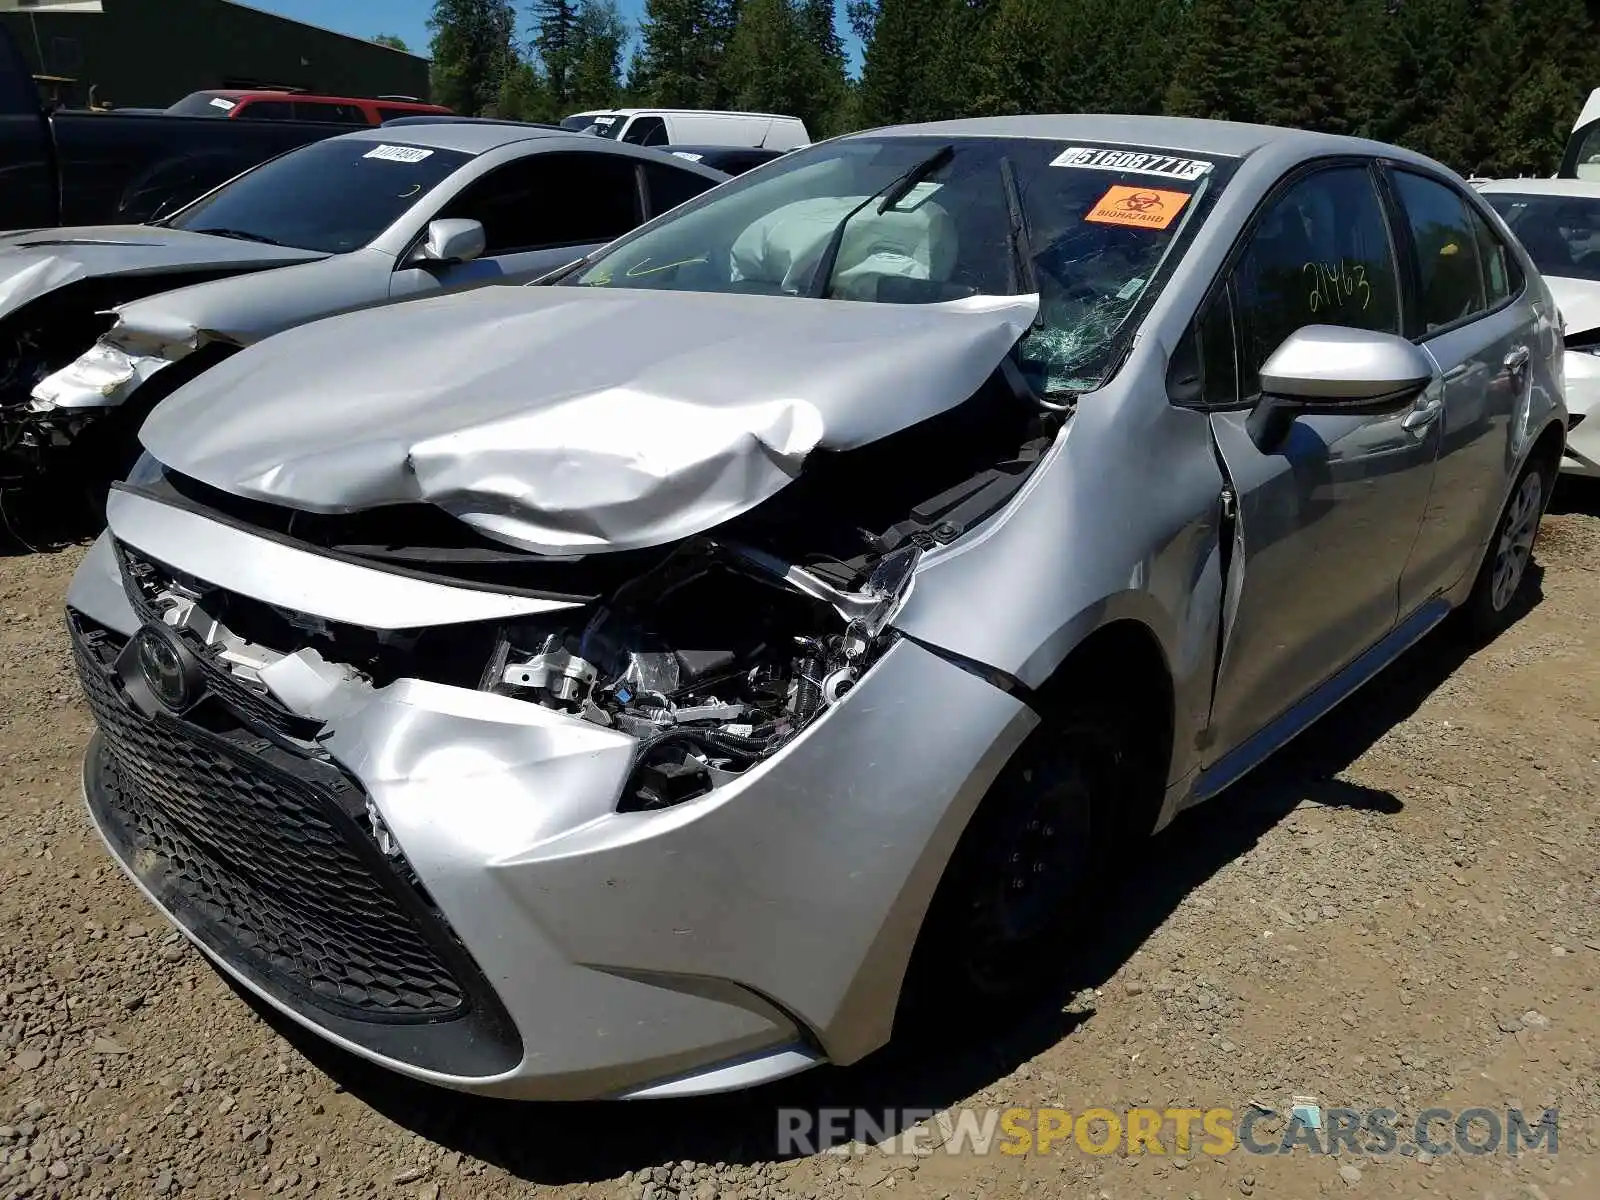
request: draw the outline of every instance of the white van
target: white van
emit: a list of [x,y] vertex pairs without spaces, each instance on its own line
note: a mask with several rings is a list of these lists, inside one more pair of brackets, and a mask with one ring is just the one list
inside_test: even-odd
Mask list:
[[640,145],[655,146],[687,144],[788,150],[810,145],[810,138],[801,118],[771,114],[678,109],[628,108],[577,113],[562,120],[563,128],[585,129],[602,136]]
[[1557,177],[1600,181],[1600,88],[1590,94],[1574,124]]

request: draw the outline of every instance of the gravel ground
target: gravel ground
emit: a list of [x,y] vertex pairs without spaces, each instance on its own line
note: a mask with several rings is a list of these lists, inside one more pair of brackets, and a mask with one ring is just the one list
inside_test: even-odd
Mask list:
[[[1540,540],[1537,600],[1514,629],[1470,658],[1437,634],[1259,775],[1159,837],[1065,956],[1058,992],[1031,1012],[952,1013],[948,1029],[848,1070],[820,1071],[746,1097],[604,1106],[500,1105],[427,1091],[361,1066],[261,1017],[147,906],[105,856],[80,806],[76,771],[90,722],[71,674],[58,611],[81,549],[0,559],[0,787],[7,819],[0,843],[0,1197],[285,1196],[491,1197],[558,1192],[567,1200],[851,1200],[888,1193],[939,1200],[1007,1200],[1027,1194],[1105,1200],[1139,1197],[1459,1196],[1473,1200],[1593,1200],[1600,1195],[1600,798],[1600,492],[1564,490]],[[939,1109],[1025,1105],[1281,1109],[1300,1094],[1358,1109],[1394,1108],[1404,1124],[1425,1108],[1560,1109],[1558,1154],[1189,1154],[1091,1156],[1074,1148],[1016,1156],[886,1151],[782,1157],[776,1154],[777,1105]]]

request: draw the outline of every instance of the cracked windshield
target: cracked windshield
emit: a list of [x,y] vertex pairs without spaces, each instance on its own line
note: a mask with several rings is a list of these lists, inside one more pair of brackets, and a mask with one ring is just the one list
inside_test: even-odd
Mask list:
[[798,156],[687,204],[659,225],[625,240],[566,282],[577,285],[802,296],[885,303],[942,303],[979,296],[1040,295],[1040,320],[1019,347],[1019,361],[1034,387],[1049,394],[1087,391],[1098,385],[1117,363],[1128,317],[1164,276],[1163,266],[1229,171],[1231,163],[1148,149],[1081,147],[1043,140],[930,139],[860,139]]

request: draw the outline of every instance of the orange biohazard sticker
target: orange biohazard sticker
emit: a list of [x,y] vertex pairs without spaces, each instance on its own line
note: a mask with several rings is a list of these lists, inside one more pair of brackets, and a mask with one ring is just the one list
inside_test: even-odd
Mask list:
[[1190,198],[1190,194],[1178,191],[1118,185],[1111,187],[1084,218],[1089,222],[1164,230],[1174,221]]

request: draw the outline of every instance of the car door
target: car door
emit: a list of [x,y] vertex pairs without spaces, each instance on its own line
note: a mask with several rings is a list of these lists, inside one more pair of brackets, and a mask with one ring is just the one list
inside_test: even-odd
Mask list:
[[485,229],[486,247],[479,259],[457,264],[407,263],[395,271],[390,294],[402,296],[488,284],[525,282],[566,263],[636,227],[643,218],[642,186],[636,161],[626,155],[604,152],[533,152],[491,170],[443,204],[433,219],[463,218],[479,221]]
[[1437,379],[1413,405],[1384,415],[1299,415],[1284,440],[1265,452],[1253,442],[1246,420],[1260,396],[1259,368],[1289,334],[1304,326],[1325,323],[1400,334],[1403,308],[1394,235],[1381,200],[1374,163],[1345,160],[1311,167],[1284,180],[1259,210],[1200,326],[1208,362],[1231,359],[1232,380],[1207,386],[1213,436],[1230,482],[1235,532],[1213,709],[1211,751],[1218,756],[1269,726],[1396,627],[1397,588],[1427,504],[1438,441],[1435,424],[1415,416],[1438,396]]
[[1440,449],[1430,500],[1401,587],[1401,608],[1408,609],[1451,587],[1477,566],[1483,544],[1495,524],[1506,493],[1511,423],[1529,402],[1539,319],[1511,254],[1472,199],[1450,181],[1410,168],[1390,167],[1387,173],[1408,253],[1415,297],[1408,332],[1434,359],[1443,379],[1442,407],[1439,411]]

